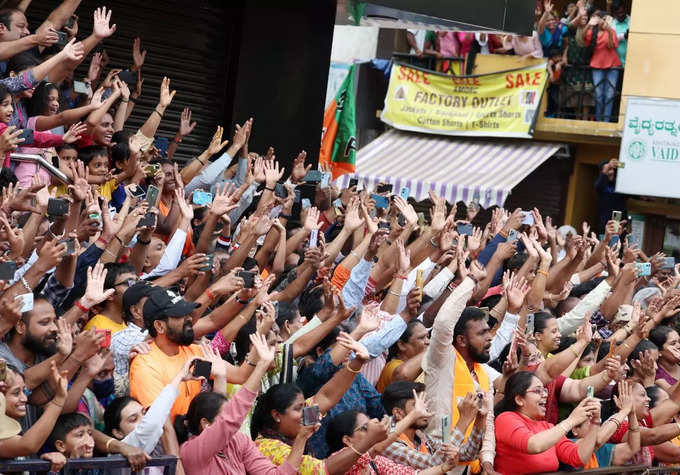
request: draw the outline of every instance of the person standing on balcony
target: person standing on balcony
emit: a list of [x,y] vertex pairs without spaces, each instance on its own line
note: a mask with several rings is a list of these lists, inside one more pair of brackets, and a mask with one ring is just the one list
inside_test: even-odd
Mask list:
[[600,170],[600,174],[595,183],[595,188],[599,198],[600,232],[604,232],[606,224],[611,218],[612,211],[616,210],[621,211],[623,216],[627,216],[626,198],[625,195],[615,192],[616,176],[619,161],[613,157],[612,159],[601,162],[599,166]]
[[622,67],[625,67],[625,61],[627,50],[627,42],[630,25],[630,17],[626,12],[625,6],[621,0],[614,0],[611,5],[611,13],[614,18],[614,27],[618,40],[617,54],[618,54]]
[[553,3],[549,0],[545,0],[543,13],[540,18],[538,24],[538,32],[543,50],[543,57],[550,57],[550,51],[555,48],[562,49],[563,45],[563,40],[568,30],[566,25],[558,21],[553,12]]
[[[590,19],[584,39],[587,46],[594,42],[593,51],[590,62],[595,90],[596,104],[596,120],[610,122],[616,93],[620,69],[622,64],[617,53],[618,38],[612,26],[613,18],[605,15],[603,11],[596,11]],[[597,27],[596,33],[592,31]]]

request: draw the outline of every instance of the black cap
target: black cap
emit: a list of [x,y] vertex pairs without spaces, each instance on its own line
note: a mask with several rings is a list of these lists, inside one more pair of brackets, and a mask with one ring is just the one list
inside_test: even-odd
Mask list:
[[150,294],[154,287],[147,281],[139,281],[127,289],[124,293],[122,298],[122,302],[124,314],[129,314],[130,307],[138,303],[144,297],[146,297]]
[[144,321],[151,322],[169,317],[181,317],[191,313],[201,305],[184,300],[181,296],[169,290],[159,287],[153,287],[147,300],[144,305],[143,310]]

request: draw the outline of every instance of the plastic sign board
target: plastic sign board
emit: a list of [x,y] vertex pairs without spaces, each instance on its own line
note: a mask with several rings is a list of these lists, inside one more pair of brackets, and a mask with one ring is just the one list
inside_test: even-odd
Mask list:
[[617,172],[616,191],[620,193],[675,198],[680,198],[680,125],[680,101],[673,100],[630,97],[628,98],[619,158],[623,165]]

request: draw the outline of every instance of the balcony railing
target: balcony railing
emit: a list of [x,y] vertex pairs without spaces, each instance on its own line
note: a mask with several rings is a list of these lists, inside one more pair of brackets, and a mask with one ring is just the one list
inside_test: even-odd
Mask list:
[[[100,469],[104,470],[129,468],[129,464],[124,457],[117,455],[117,456],[80,459],[69,459],[62,471],[65,474],[82,470],[87,470]],[[0,473],[14,473],[18,472],[41,473],[45,473],[50,471],[50,462],[39,459],[28,459],[24,460],[0,460]],[[171,455],[155,456],[145,465],[148,467],[164,467],[164,475],[174,475],[177,463],[177,457]]]
[[546,91],[548,98],[548,106],[545,113],[546,117],[553,118],[579,120],[592,120],[602,122],[618,122],[618,114],[620,105],[623,68],[611,68],[607,70],[596,70],[586,65],[564,65],[559,85],[549,85]]
[[399,53],[393,52],[392,55],[393,60],[401,63],[419,67],[433,71],[441,72],[455,76],[465,75],[465,63],[466,59],[463,57],[444,57],[440,58],[429,55],[418,56],[406,53]]

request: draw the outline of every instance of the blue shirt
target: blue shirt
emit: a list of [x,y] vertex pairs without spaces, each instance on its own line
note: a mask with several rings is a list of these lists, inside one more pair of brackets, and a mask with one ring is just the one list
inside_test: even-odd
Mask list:
[[568,31],[568,27],[561,23],[556,26],[556,32],[551,32],[548,28],[544,28],[543,32],[539,38],[541,43],[543,47],[543,56],[549,59],[550,55],[550,50],[553,48],[557,48],[562,49],[563,38],[564,38]]
[[[331,418],[338,414],[348,410],[356,410],[366,414],[370,418],[381,418],[386,414],[381,402],[381,394],[361,374],[357,374],[351,386],[337,404],[326,414],[321,423],[321,427],[309,440],[309,446],[315,457],[323,459],[330,455],[325,439],[326,429]],[[317,393],[322,386],[342,367],[332,363],[329,349],[312,364],[303,368],[298,377],[297,384],[303,391],[306,399]]]

